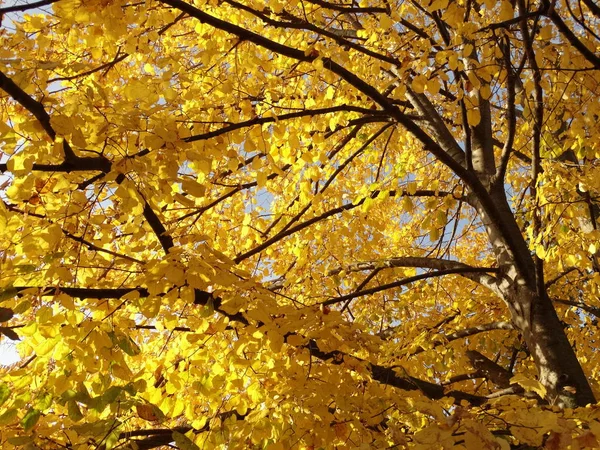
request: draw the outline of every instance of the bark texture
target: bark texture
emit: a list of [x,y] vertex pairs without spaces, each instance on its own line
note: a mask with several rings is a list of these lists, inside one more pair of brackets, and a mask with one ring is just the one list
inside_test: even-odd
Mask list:
[[492,201],[497,207],[497,212],[501,222],[491,217],[479,202],[479,198],[475,197],[471,200],[476,206],[486,230],[500,268],[500,273],[497,277],[497,289],[507,306],[514,326],[521,334],[535,362],[540,382],[547,390],[546,400],[551,404],[566,407],[584,406],[596,401],[588,380],[566,335],[563,326],[545,289],[540,291],[536,274],[534,257],[528,247],[507,201],[504,191],[493,187],[488,187]]

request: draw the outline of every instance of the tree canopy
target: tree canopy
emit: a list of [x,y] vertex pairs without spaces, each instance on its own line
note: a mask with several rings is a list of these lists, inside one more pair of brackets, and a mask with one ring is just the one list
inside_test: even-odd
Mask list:
[[600,440],[599,388],[600,246],[600,134],[600,7],[592,0],[45,0],[0,3],[0,339],[18,341],[19,363],[0,369],[0,447],[33,449],[280,449],[599,448]]

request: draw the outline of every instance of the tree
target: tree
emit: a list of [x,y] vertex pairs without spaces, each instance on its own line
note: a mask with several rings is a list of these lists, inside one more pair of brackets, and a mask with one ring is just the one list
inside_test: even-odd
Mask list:
[[600,442],[599,410],[595,407],[600,363],[597,350],[600,282],[598,203],[600,172],[598,162],[600,8],[591,0],[432,1],[204,0],[45,0],[1,6],[0,269],[2,339],[19,340],[20,364],[3,368],[0,389],[1,448],[206,448],[567,448],[593,448]]

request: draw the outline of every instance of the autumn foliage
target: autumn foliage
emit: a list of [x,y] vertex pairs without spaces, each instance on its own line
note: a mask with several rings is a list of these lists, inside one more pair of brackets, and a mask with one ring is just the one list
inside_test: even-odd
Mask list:
[[0,447],[34,449],[401,449],[599,448],[600,340],[600,162],[600,7],[592,0],[43,0],[0,3],[0,340],[17,342],[20,362],[0,368]]

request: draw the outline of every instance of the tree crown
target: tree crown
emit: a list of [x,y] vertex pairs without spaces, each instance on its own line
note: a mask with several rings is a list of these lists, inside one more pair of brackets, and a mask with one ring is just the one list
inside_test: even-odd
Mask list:
[[240,448],[516,448],[520,445],[582,448],[599,446],[600,434],[594,395],[598,388],[597,319],[600,315],[597,140],[600,10],[592,0],[572,1],[324,1],[45,0],[1,6],[0,51],[0,332],[2,339],[19,340],[20,363],[0,369],[0,442],[3,448]]

